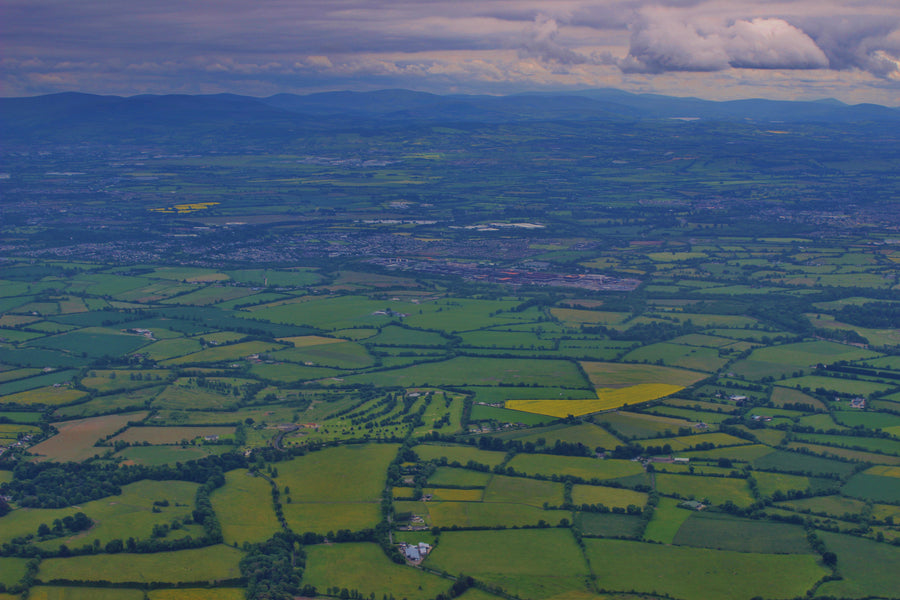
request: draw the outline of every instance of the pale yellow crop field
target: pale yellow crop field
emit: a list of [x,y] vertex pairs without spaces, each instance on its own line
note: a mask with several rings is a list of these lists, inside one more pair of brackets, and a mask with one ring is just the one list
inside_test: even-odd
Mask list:
[[598,398],[583,400],[510,400],[505,403],[505,408],[526,412],[563,418],[569,415],[577,416],[619,408],[626,405],[633,405],[664,397],[682,390],[684,386],[660,383],[648,383],[635,385],[623,388],[606,388],[597,390]]

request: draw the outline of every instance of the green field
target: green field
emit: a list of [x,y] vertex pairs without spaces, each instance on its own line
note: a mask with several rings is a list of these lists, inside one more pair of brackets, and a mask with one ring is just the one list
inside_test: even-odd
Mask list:
[[900,503],[900,478],[875,475],[863,472],[855,475],[841,488],[841,492],[845,495],[866,500],[896,503]]
[[210,498],[222,527],[224,544],[237,543],[240,547],[245,542],[256,543],[264,541],[281,529],[273,509],[269,508],[272,496],[271,486],[264,478],[251,476],[244,468],[225,473],[226,484],[212,493]]
[[692,428],[695,423],[683,419],[639,413],[632,413],[624,411],[619,411],[612,413],[605,413],[594,418],[597,423],[605,423],[612,427],[615,432],[627,438],[647,438],[656,437],[660,434],[674,435],[681,428]]
[[385,482],[387,465],[395,456],[398,448],[397,444],[365,444],[328,448],[276,464],[279,474],[275,481],[281,486],[290,486],[292,502],[366,502],[379,500]]
[[134,410],[147,408],[154,398],[164,390],[164,386],[155,386],[109,395],[100,396],[88,401],[58,408],[54,412],[54,418],[67,419],[96,416],[130,409]]
[[413,449],[421,461],[437,460],[446,458],[448,463],[457,462],[463,466],[470,461],[492,467],[500,464],[505,458],[505,453],[500,452],[480,450],[471,446],[420,444]]
[[114,454],[115,458],[122,458],[126,464],[133,464],[149,466],[172,465],[202,458],[210,455],[224,453],[234,448],[226,445],[203,445],[201,446],[135,446],[126,448]]
[[727,362],[726,358],[720,357],[717,349],[683,345],[672,343],[664,342],[642,347],[630,352],[622,358],[626,361],[659,363],[669,366],[690,369],[707,372],[715,372]]
[[779,471],[791,473],[811,474],[816,475],[827,474],[846,475],[852,472],[854,468],[853,463],[841,462],[799,453],[776,450],[752,461],[754,469]]
[[92,587],[73,587],[45,586],[31,587],[29,594],[29,600],[141,600],[145,597],[142,591],[135,589],[126,589],[122,588],[116,589]]
[[[555,526],[561,518],[569,517],[571,513],[556,511],[547,511],[520,501],[512,503],[490,502],[442,502],[438,501],[423,503],[418,507],[414,507],[413,513],[425,518],[428,525],[444,528],[458,527],[463,528],[484,528],[534,526],[542,521]],[[407,507],[410,503],[395,503],[395,510]]]
[[626,489],[601,486],[595,486],[575,484],[572,490],[572,502],[577,507],[584,504],[595,505],[603,505],[609,508],[625,508],[631,505],[643,508],[647,501],[647,494]]
[[537,480],[518,477],[510,477],[499,475],[495,475],[485,489],[483,498],[484,502],[511,503],[520,503],[538,507],[542,507],[545,503],[551,506],[560,506],[563,502],[563,487],[561,483]]
[[202,548],[151,554],[128,554],[94,555],[48,559],[41,563],[38,577],[45,581],[60,579],[75,581],[89,580],[93,581],[104,580],[115,583],[160,581],[173,583],[184,582],[202,582],[240,577],[238,565],[242,552],[227,546],[219,545]]
[[444,486],[481,487],[486,486],[492,477],[491,474],[471,470],[448,467],[438,467],[435,471],[428,479],[428,484],[437,487]]
[[658,504],[655,508],[652,518],[644,531],[643,538],[648,541],[669,544],[673,543],[674,539],[683,523],[692,516],[693,512],[679,506],[682,501],[677,499],[661,497]]
[[307,559],[303,582],[314,586],[322,593],[333,587],[341,589],[356,590],[366,597],[372,594],[379,598],[388,594],[401,598],[431,598],[449,589],[451,582],[421,571],[392,563],[375,543],[347,543],[346,544],[318,545],[305,548]]
[[786,598],[804,595],[827,571],[816,563],[814,555],[761,554],[671,546],[619,540],[597,539],[585,539],[586,548],[600,587],[609,590],[635,591],[646,593],[664,593],[679,598],[702,598],[706,600],[733,600],[758,596],[770,598]]
[[516,410],[483,405],[481,404],[475,404],[471,410],[470,420],[475,422],[484,421],[495,421],[499,423],[513,423],[527,425],[539,425],[557,420],[555,417]]
[[300,532],[312,531],[323,534],[341,529],[358,530],[373,527],[380,519],[379,504],[380,496],[385,484],[387,464],[395,457],[398,446],[394,444],[371,444],[328,448],[277,464],[278,476],[275,480],[280,487],[291,489],[283,500],[285,517],[293,530]]
[[377,386],[400,386],[404,387],[448,385],[452,386],[475,385],[542,385],[549,381],[560,386],[584,389],[589,386],[575,365],[569,361],[491,358],[459,357],[450,360],[434,362],[402,368],[350,376],[343,379],[347,383],[371,383]]
[[[114,539],[150,539],[154,524],[168,524],[175,520],[181,520],[190,514],[193,507],[197,484],[178,481],[154,481],[144,480],[124,486],[120,495],[84,503],[78,507],[55,509],[21,508],[13,511],[0,519],[0,542],[7,542],[16,537],[36,533],[41,524],[52,525],[54,521],[83,511],[96,524],[88,531],[56,538],[40,543],[42,548],[55,549],[62,543],[72,547],[80,547],[98,540],[101,546]],[[173,537],[181,537],[185,534],[198,535],[199,528],[182,528],[169,534]],[[168,501],[169,505],[164,507],[154,506],[154,501]]]
[[[343,529],[351,531],[358,531],[375,528],[381,518],[378,502],[374,500],[366,502],[341,502],[337,501],[327,502],[301,502],[293,501],[284,505],[283,510],[285,518],[288,524],[294,531],[303,533],[310,532],[326,535]],[[294,486],[289,486],[293,495]]]
[[837,565],[843,580],[824,583],[818,590],[818,594],[847,598],[865,598],[869,597],[890,598],[897,598],[897,573],[900,568],[900,549],[861,538],[827,532],[817,532],[829,551],[837,554]]
[[683,498],[694,499],[701,501],[708,501],[714,504],[723,504],[729,501],[737,505],[746,507],[753,502],[746,480],[720,477],[706,477],[658,473],[655,477],[657,490],[662,494],[669,495],[677,495]]
[[528,429],[497,434],[495,437],[506,440],[515,440],[525,443],[530,442],[537,445],[540,440],[544,440],[544,446],[551,447],[558,441],[572,444],[577,443],[583,444],[592,450],[599,447],[611,450],[622,444],[620,440],[604,429],[591,423],[581,423],[576,425],[561,424],[544,427],[537,429]]
[[695,512],[681,525],[672,542],[677,545],[752,553],[792,554],[813,553],[802,526],[773,522],[739,519],[717,513]]
[[858,500],[836,495],[818,496],[810,498],[805,498],[778,503],[778,506],[790,508],[792,510],[831,515],[836,517],[840,517],[846,514],[855,514],[862,513],[866,506],[864,502]]
[[585,589],[583,579],[588,573],[588,567],[569,531],[556,529],[541,530],[448,532],[442,533],[440,542],[425,562],[425,566],[450,573],[465,573],[490,584],[500,586],[508,592],[529,598],[546,598],[569,591]]
[[20,581],[25,574],[27,559],[19,558],[2,557],[0,560],[0,583],[7,587],[13,586]]
[[638,516],[608,513],[577,512],[573,522],[581,529],[583,535],[590,536],[625,538],[635,538],[639,537],[644,528],[645,521]]
[[874,381],[842,379],[833,377],[810,375],[802,377],[792,378],[781,381],[780,385],[806,390],[813,390],[821,388],[845,395],[864,396],[893,389],[895,385],[873,382]]
[[569,475],[589,481],[593,479],[604,480],[614,479],[643,473],[643,469],[639,463],[622,460],[603,460],[591,458],[530,454],[518,454],[509,462],[508,466],[528,475],[542,475],[551,476],[555,474],[562,476]]

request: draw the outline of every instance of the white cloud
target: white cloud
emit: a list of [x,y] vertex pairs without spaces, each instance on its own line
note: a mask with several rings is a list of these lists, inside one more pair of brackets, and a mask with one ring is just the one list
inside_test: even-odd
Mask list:
[[632,25],[631,45],[628,55],[620,64],[624,71],[655,73],[670,71],[717,71],[730,68],[779,69],[808,69],[827,68],[830,64],[825,54],[806,33],[781,19],[771,18],[738,19],[730,24],[719,20],[699,18],[685,20],[681,12],[668,9],[644,10]]

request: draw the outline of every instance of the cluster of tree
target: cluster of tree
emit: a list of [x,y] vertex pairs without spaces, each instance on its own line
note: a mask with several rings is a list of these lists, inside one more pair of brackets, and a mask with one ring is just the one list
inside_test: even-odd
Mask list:
[[241,560],[239,565],[241,573],[247,582],[246,595],[247,600],[291,600],[297,596],[316,596],[316,590],[313,586],[303,585],[301,581],[305,560],[305,554],[299,545],[300,537],[292,533],[278,532],[266,541],[249,547],[246,554]]
[[120,494],[121,486],[144,479],[190,481],[205,485],[213,477],[224,484],[223,472],[248,466],[247,460],[242,454],[230,452],[174,465],[149,466],[85,463],[19,462],[14,470],[13,480],[0,486],[0,493],[10,496],[19,506],[33,508],[62,508]]
[[877,329],[900,328],[900,304],[889,302],[873,302],[860,305],[846,305],[834,314],[837,320],[853,325],[861,327]]
[[[589,457],[594,455],[594,451],[583,443],[577,442],[573,443],[556,440],[552,447],[541,443],[525,442],[518,440],[504,440],[500,438],[482,436],[477,439],[478,448],[484,450],[531,453],[540,453],[557,455]],[[472,442],[476,438],[469,438]]]

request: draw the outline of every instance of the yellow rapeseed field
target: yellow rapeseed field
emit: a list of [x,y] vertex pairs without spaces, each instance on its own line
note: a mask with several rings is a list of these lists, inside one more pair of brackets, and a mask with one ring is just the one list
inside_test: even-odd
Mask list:
[[510,409],[562,418],[570,415],[579,416],[596,412],[618,408],[626,404],[633,405],[667,396],[682,390],[683,386],[659,383],[647,383],[617,389],[609,388],[597,389],[598,399],[580,400],[510,400],[505,402],[505,407]]

